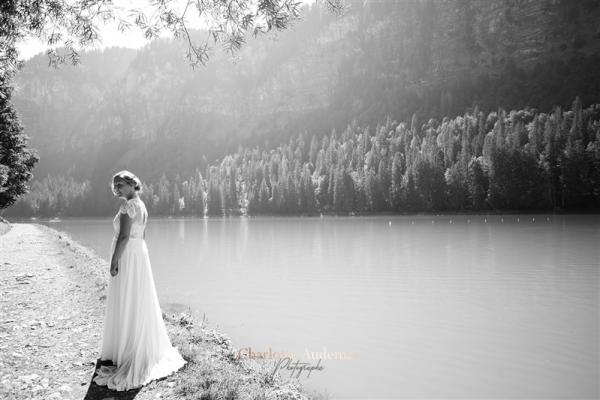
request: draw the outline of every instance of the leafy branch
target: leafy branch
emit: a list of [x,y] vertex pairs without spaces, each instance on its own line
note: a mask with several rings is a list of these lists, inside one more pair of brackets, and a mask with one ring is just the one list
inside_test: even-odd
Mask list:
[[[186,57],[192,67],[206,64],[211,50],[210,41],[214,45],[219,44],[232,55],[246,43],[246,38],[249,33],[256,37],[260,34],[287,29],[300,18],[301,2],[297,0],[147,0],[142,8],[125,8],[114,4],[112,0],[40,0],[33,2],[26,0],[16,0],[0,12],[0,73],[18,68],[17,42],[30,37],[38,37],[48,45],[49,64],[56,67],[67,62],[77,64],[80,60],[79,52],[83,49],[94,46],[101,41],[99,24],[116,24],[119,31],[124,32],[139,29],[148,41],[167,33],[176,38],[183,38],[187,45]],[[207,38],[198,44],[189,32],[192,26],[204,26],[208,32]],[[343,0],[317,0],[324,1],[330,12],[339,13],[343,8]]]

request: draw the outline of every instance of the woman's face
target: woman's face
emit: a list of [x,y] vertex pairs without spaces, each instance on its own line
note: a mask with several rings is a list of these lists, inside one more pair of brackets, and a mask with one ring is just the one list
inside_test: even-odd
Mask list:
[[129,184],[124,180],[120,178],[116,178],[113,182],[114,189],[116,193],[117,196],[123,198],[129,198],[133,193],[135,190],[133,186]]

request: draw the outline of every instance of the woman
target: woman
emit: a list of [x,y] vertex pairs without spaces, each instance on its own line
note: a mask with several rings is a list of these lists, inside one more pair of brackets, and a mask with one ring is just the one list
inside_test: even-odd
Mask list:
[[141,191],[141,183],[138,177],[125,169],[114,175],[111,184],[113,193],[124,200],[113,222],[114,235],[111,247],[111,261],[104,327],[101,349],[101,360],[112,360],[113,366],[101,366],[93,380],[99,385],[105,385],[109,388],[120,391],[138,388],[152,381],[169,375],[181,368],[186,363],[176,348],[172,346],[165,327],[155,287],[147,246],[145,240],[145,228],[147,221],[147,210],[139,195]]

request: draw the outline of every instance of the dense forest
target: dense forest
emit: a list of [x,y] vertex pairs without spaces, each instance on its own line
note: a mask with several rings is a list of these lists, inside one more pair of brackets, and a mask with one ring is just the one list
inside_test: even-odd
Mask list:
[[[549,114],[530,109],[484,113],[476,108],[454,118],[430,119],[421,124],[414,115],[410,124],[387,119],[373,129],[352,123],[339,135],[335,130],[321,139],[300,134],[271,150],[263,147],[241,148],[215,165],[210,165],[191,176],[169,180],[164,174],[158,182],[144,184],[142,196],[151,214],[164,215],[313,214],[318,213],[357,214],[375,212],[544,210],[600,209],[600,104],[584,108],[577,97],[569,111],[557,107]],[[88,215],[89,182],[75,182],[71,179],[48,177],[32,187],[32,192],[9,211],[24,215],[48,216],[59,215],[69,216]]]
[[[342,17],[332,16],[316,4],[303,10],[303,20],[273,39],[250,39],[234,59],[218,51],[204,69],[191,70],[183,58],[185,44],[169,39],[156,40],[140,50],[113,48],[82,53],[81,66],[50,69],[44,53],[28,61],[15,79],[14,103],[32,145],[40,154],[29,194],[4,213],[13,216],[108,216],[116,205],[106,185],[112,173],[125,168],[137,173],[147,183],[145,198],[155,214],[218,212],[288,212],[297,208],[282,198],[302,197],[301,211],[337,212],[379,210],[579,209],[597,207],[595,158],[596,105],[600,91],[600,29],[600,3],[592,0],[537,1],[433,0],[377,1],[345,0],[349,7]],[[502,136],[519,129],[515,153],[483,152],[483,140],[490,133]],[[576,96],[583,118],[581,149],[567,140]],[[512,168],[528,169],[530,188],[520,180],[499,184],[502,175],[513,176]],[[543,130],[543,144],[532,152],[529,135],[534,128]],[[313,185],[314,201],[299,193],[309,193],[308,175]],[[473,174],[482,178],[479,186],[473,186]],[[560,124],[560,134],[545,131]],[[319,163],[317,157],[321,149],[327,157]]]

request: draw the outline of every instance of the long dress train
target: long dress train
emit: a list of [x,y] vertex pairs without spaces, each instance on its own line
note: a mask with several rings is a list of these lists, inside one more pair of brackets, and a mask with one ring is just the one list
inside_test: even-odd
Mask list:
[[93,380],[99,385],[105,385],[111,389],[121,391],[140,387],[152,381],[169,375],[183,367],[186,362],[176,348],[172,346],[164,323],[155,287],[147,246],[143,236],[147,218],[147,212],[144,202],[136,196],[123,204],[113,221],[114,236],[112,241],[110,257],[114,250],[119,229],[119,213],[127,213],[133,220],[129,238],[118,264],[118,274],[109,280],[101,352],[101,360],[112,360],[113,366],[101,366]]

